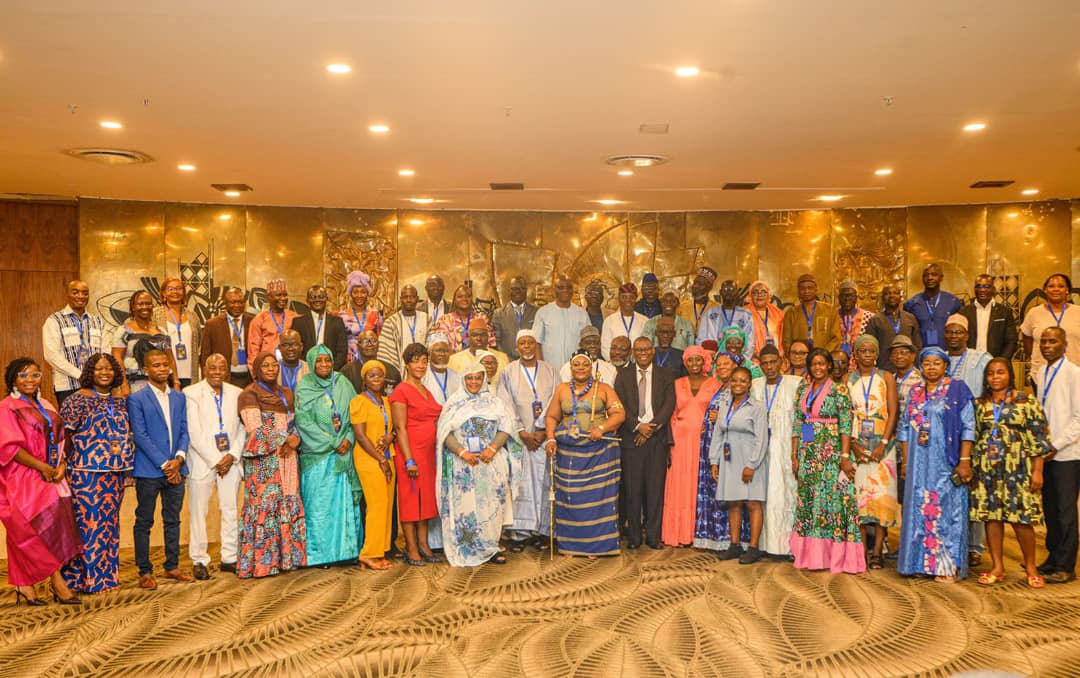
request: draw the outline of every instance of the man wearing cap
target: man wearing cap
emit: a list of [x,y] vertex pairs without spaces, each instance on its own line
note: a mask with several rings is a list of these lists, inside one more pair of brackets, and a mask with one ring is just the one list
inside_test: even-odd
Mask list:
[[707,266],[702,266],[693,280],[691,286],[691,299],[682,301],[678,308],[677,314],[691,323],[696,335],[699,330],[701,320],[711,308],[717,306],[710,298],[710,294],[718,276],[715,270]]
[[486,350],[495,356],[498,364],[497,376],[509,363],[508,355],[497,349],[489,348],[489,341],[490,329],[487,319],[482,315],[476,315],[468,322],[468,343],[464,349],[450,356],[448,363],[450,369],[460,374],[465,366],[471,363],[473,359],[477,359],[477,351]]
[[[903,308],[914,315],[919,323],[923,347],[944,345],[944,332],[946,319],[960,310],[963,306],[957,297],[940,289],[943,273],[940,265],[936,263],[928,264],[922,274],[924,290],[904,302]],[[979,390],[972,393],[981,393],[981,384]]]
[[753,316],[742,304],[742,296],[736,283],[732,280],[725,280],[720,287],[721,305],[711,308],[702,319],[698,329],[697,338],[697,344],[710,339],[720,342],[720,337],[728,327],[735,327],[743,331],[745,339],[743,343],[742,354],[745,358],[744,362],[748,365],[753,356],[754,350],[754,325]]
[[527,541],[538,547],[538,538],[550,535],[548,495],[549,477],[548,460],[543,448],[545,437],[545,415],[559,381],[554,366],[537,358],[538,345],[533,330],[523,329],[517,332],[516,348],[519,358],[510,363],[502,372],[498,380],[497,394],[508,406],[515,417],[515,427],[526,450],[521,470],[520,492],[513,495],[513,523],[508,529],[511,551],[520,552]]
[[[595,361],[595,368],[601,382],[613,387],[617,373],[617,368],[610,362],[600,357],[601,335],[591,324],[581,329],[579,336],[579,348],[586,351],[591,359]],[[571,381],[572,377],[570,365],[569,359],[560,367],[559,376],[560,383]]]
[[422,384],[426,387],[440,405],[444,405],[449,396],[461,388],[463,384],[461,376],[456,372],[448,368],[448,361],[451,354],[449,338],[444,334],[437,332],[432,332],[428,338],[429,363],[428,370],[422,380]]
[[837,325],[840,335],[840,343],[839,350],[843,351],[850,359],[850,367],[854,369],[854,348],[855,340],[863,333],[873,315],[872,313],[858,307],[858,289],[855,281],[847,280],[840,284],[838,292],[839,307],[837,313]]
[[601,335],[601,353],[605,358],[609,356],[611,341],[617,336],[625,336],[632,342],[638,337],[642,336],[648,318],[634,310],[635,302],[639,293],[636,287],[631,281],[620,286],[618,296],[619,310],[605,318]]
[[968,347],[988,353],[993,357],[1002,357],[1010,361],[1018,346],[1019,341],[1016,322],[1009,306],[994,300],[995,290],[993,276],[982,274],[976,277],[974,288],[974,300],[958,312],[967,319],[969,332]]
[[583,308],[573,303],[573,283],[567,275],[561,273],[556,280],[554,287],[555,298],[553,303],[546,304],[537,311],[533,327],[536,331],[536,339],[541,345],[540,357],[554,365],[561,365],[569,360],[578,343],[575,339],[579,334],[582,328],[590,324],[589,316]]
[[810,348],[820,347],[830,351],[834,350],[841,344],[836,328],[838,318],[831,304],[818,300],[818,286],[813,274],[804,274],[798,278],[797,286],[799,302],[785,311],[783,326],[783,340],[785,355],[790,349],[791,342],[796,339],[805,340]]
[[249,364],[262,352],[273,352],[279,345],[282,333],[291,328],[292,322],[299,315],[288,308],[289,298],[286,283],[283,279],[276,279],[266,282],[267,300],[268,307],[256,315],[252,321],[248,335],[247,355]]
[[498,350],[506,354],[510,360],[516,360],[518,356],[516,349],[516,333],[523,329],[532,329],[538,307],[528,302],[526,280],[521,276],[516,276],[510,279],[509,294],[509,302],[493,314],[492,325],[496,341],[495,345]]
[[879,352],[878,365],[879,369],[891,369],[889,348],[897,336],[906,336],[910,339],[916,353],[921,349],[921,337],[919,331],[918,322],[914,316],[900,307],[902,296],[898,285],[888,284],[883,287],[881,294],[882,311],[871,318],[864,332],[874,337],[885,350]]
[[649,318],[653,318],[661,314],[662,309],[659,299],[659,282],[657,277],[654,273],[650,272],[644,275],[642,283],[641,292],[642,297],[634,306],[635,311]]
[[399,294],[400,310],[390,315],[386,318],[379,336],[378,359],[386,365],[393,365],[400,373],[404,368],[402,357],[405,348],[412,343],[425,343],[428,330],[428,314],[417,309],[418,299],[418,292],[413,285],[404,285]]

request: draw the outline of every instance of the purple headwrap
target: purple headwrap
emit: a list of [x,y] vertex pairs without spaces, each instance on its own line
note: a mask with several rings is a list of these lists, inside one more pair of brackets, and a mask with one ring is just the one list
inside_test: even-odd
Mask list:
[[370,276],[362,271],[358,270],[349,272],[346,279],[347,285],[346,293],[351,294],[352,289],[357,286],[362,287],[370,293],[371,289],[370,282]]

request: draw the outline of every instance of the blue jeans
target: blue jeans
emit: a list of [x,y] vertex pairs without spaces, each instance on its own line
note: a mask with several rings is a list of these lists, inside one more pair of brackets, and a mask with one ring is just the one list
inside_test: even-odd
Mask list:
[[159,478],[135,478],[137,504],[135,512],[134,533],[135,558],[140,576],[153,573],[153,566],[150,559],[150,532],[154,522],[154,512],[159,494],[161,498],[161,515],[163,526],[165,556],[164,571],[177,570],[179,557],[180,513],[183,502],[186,483],[182,480],[178,485],[169,484],[164,476]]

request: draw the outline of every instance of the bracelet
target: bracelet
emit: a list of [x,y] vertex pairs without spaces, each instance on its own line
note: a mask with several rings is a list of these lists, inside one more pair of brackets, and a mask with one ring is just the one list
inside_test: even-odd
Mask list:
[[385,449],[383,455],[383,459],[388,461],[391,457],[391,455],[389,449]]
[[416,468],[417,466],[414,460],[413,459],[409,459],[405,461],[405,466],[407,469]]
[[970,455],[969,457],[960,457],[959,460],[962,461],[970,461],[971,459]]
[[468,451],[466,447],[461,447],[456,451],[456,455],[460,458],[464,458],[464,453]]

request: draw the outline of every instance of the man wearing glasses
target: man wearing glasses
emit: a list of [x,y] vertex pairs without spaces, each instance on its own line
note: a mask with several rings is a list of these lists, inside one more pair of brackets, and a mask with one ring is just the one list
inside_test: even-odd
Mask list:
[[1002,357],[1010,360],[1018,347],[1018,334],[1015,319],[1009,306],[994,299],[996,292],[993,279],[990,275],[982,274],[976,278],[974,289],[975,300],[960,310],[960,314],[967,318],[969,331],[967,346],[979,352],[989,353],[993,357]]

